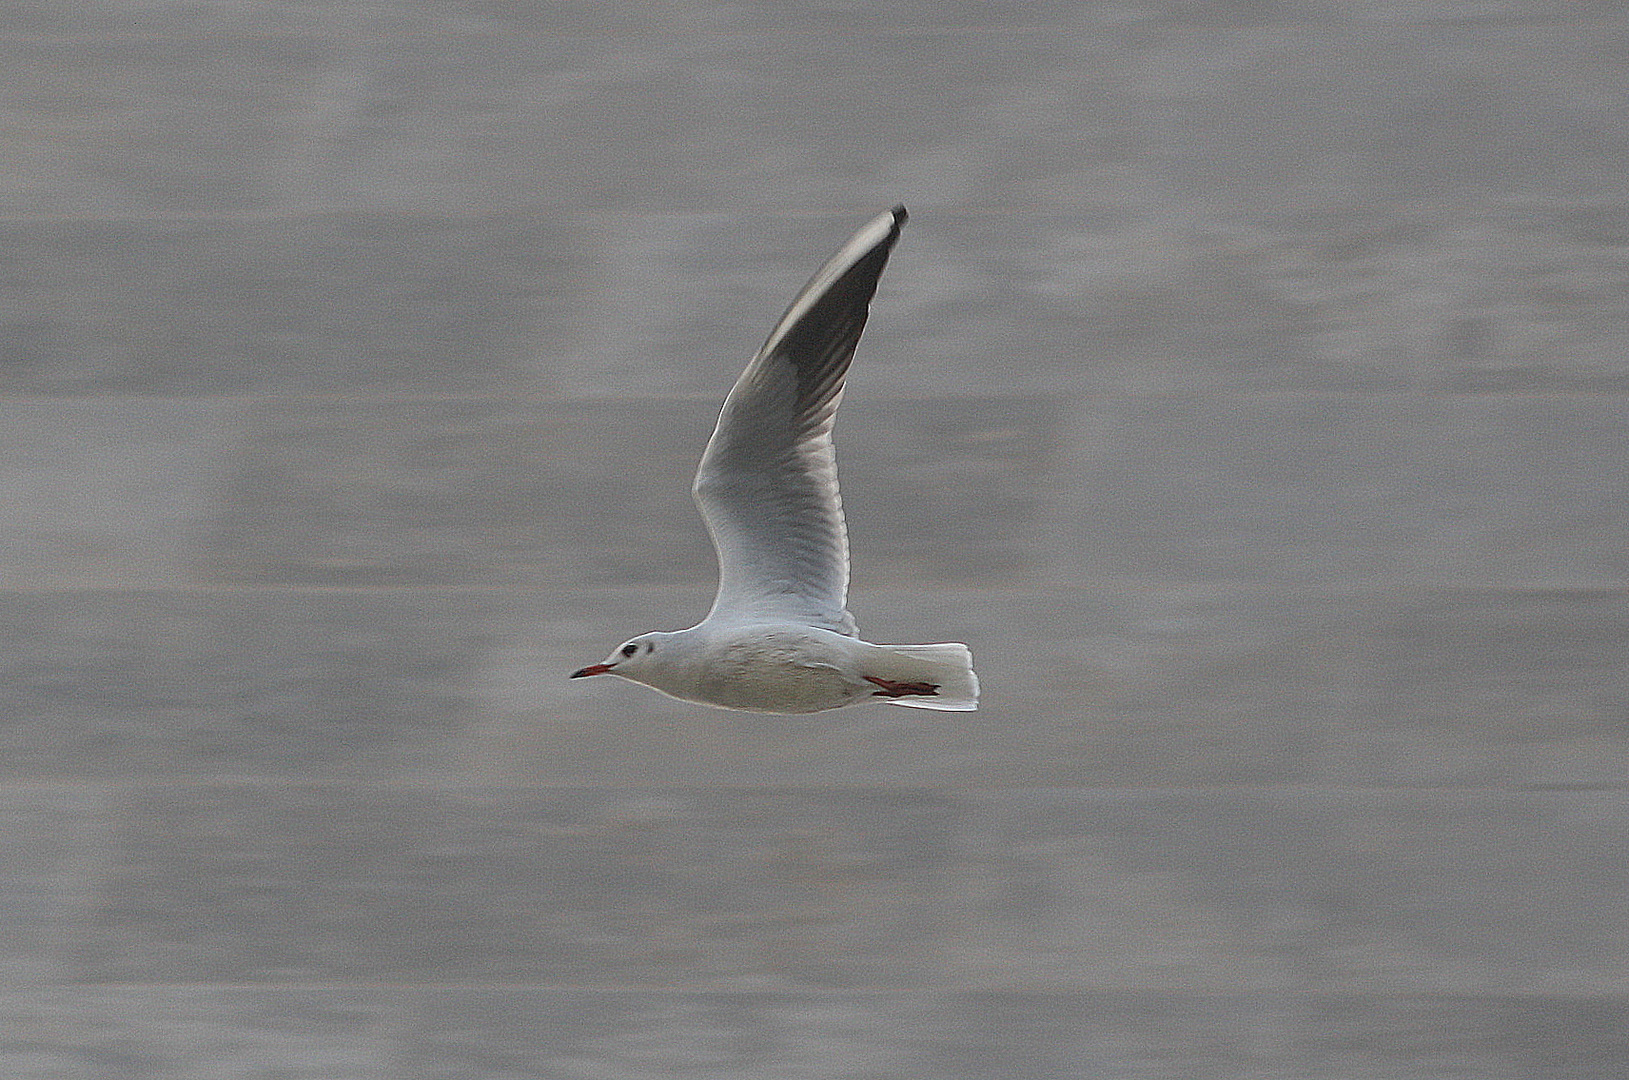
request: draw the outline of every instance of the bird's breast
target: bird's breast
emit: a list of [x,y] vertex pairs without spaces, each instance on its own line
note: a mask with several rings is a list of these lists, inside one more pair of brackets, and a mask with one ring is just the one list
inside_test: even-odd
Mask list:
[[771,713],[810,713],[835,708],[850,702],[866,688],[840,648],[805,632],[768,630],[741,634],[720,642],[710,653],[706,672],[698,685],[700,700],[726,708]]

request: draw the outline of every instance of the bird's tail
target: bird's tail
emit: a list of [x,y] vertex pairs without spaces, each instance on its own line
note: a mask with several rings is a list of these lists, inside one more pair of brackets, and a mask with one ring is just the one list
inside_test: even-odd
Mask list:
[[934,688],[931,693],[914,694],[906,690],[895,696],[885,691],[879,691],[891,704],[944,711],[976,711],[979,694],[979,681],[973,670],[970,649],[962,642],[912,645],[878,645],[868,659],[866,674],[903,687],[919,684]]

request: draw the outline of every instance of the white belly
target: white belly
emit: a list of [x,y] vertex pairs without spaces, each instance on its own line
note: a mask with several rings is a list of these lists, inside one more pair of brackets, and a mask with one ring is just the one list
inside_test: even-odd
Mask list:
[[771,713],[807,713],[842,707],[869,688],[851,667],[842,649],[814,635],[792,631],[745,632],[739,639],[725,642],[710,652],[707,672],[698,684],[698,700],[724,708]]

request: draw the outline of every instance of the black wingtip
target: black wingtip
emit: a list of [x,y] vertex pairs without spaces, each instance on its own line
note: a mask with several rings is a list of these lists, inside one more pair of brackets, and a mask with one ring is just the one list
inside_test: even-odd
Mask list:
[[896,228],[906,222],[909,216],[904,204],[899,204],[893,207],[892,212]]

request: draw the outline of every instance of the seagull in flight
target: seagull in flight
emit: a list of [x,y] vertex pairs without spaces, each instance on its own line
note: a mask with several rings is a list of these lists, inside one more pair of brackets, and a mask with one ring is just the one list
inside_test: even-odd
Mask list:
[[695,477],[693,492],[717,553],[720,585],[710,612],[698,625],[678,631],[644,633],[619,645],[604,661],[577,669],[570,678],[611,675],[643,684],[674,698],[733,710],[791,714],[819,712],[878,698],[897,705],[948,711],[976,710],[979,688],[968,647],[961,643],[907,645],[867,643],[846,606],[850,554],[837,480],[832,428],[848,371],[884,266],[908,216],[901,205],[861,227],[798,294],[728,395]]

